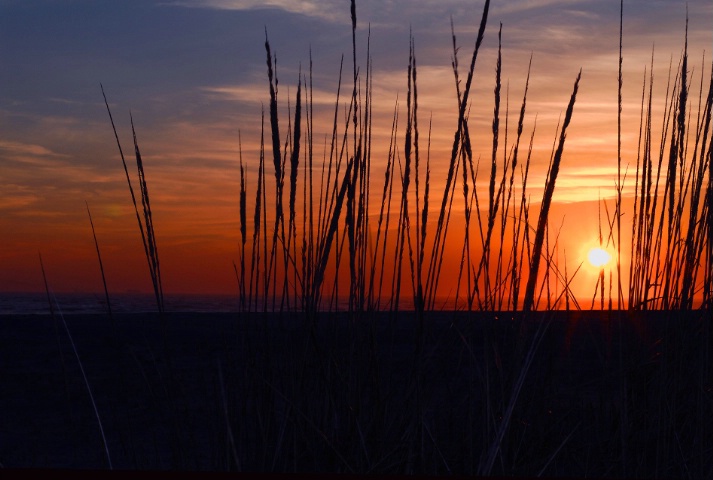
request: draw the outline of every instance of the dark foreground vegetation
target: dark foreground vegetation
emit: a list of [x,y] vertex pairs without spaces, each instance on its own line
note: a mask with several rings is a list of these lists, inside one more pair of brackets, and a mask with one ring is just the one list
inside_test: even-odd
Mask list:
[[0,352],[3,414],[0,463],[5,467],[150,469],[394,473],[610,476],[627,477],[710,478],[713,473],[713,386],[710,356],[710,321],[699,312],[600,312],[543,312],[524,317],[505,313],[429,313],[423,331],[416,331],[413,313],[378,314],[355,321],[346,314],[321,315],[314,323],[299,315],[250,314],[236,321],[235,314],[168,314],[163,328],[158,315],[118,315],[114,332],[102,315],[66,316],[78,358],[59,320],[47,315],[3,317],[0,321]]

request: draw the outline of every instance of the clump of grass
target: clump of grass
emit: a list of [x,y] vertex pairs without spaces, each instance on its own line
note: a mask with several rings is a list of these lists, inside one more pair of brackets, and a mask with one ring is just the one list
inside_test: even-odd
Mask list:
[[[454,138],[444,192],[434,235],[434,245],[428,270],[426,290],[427,294],[427,308],[433,308],[437,291],[438,280],[440,276],[448,222],[450,215],[450,206],[451,190],[456,172],[456,160],[460,157],[461,146],[466,152],[470,152],[470,145],[466,114],[475,65],[484,36],[490,1],[486,0],[483,11],[475,45],[473,51],[464,89],[462,95],[458,91],[458,113],[457,126]],[[457,73],[457,65],[454,60],[454,69]]]
[[[710,246],[713,239],[710,234],[711,162],[711,106],[713,102],[713,75],[709,81],[708,90],[704,97],[703,72],[701,76],[698,98],[698,109],[695,126],[690,118],[689,104],[695,100],[691,95],[689,78],[686,23],[686,39],[678,70],[673,81],[669,75],[658,155],[652,144],[653,140],[653,74],[648,80],[648,96],[646,73],[642,95],[640,139],[636,170],[635,209],[632,232],[629,296],[629,309],[690,309],[697,305],[711,308],[710,274],[711,268]],[[707,68],[704,57],[702,72]],[[663,183],[663,195],[659,192]],[[694,143],[690,149],[691,137]]]
[[575,101],[581,76],[581,69],[575,81],[572,94],[569,102],[560,134],[558,146],[548,172],[542,204],[535,234],[532,257],[524,299],[523,309],[526,313],[534,308],[534,294],[542,251],[542,245],[544,238],[548,215],[556,180],[559,170],[563,152],[567,128],[571,120]]
[[[261,297],[264,309],[277,310],[276,297],[282,298],[279,307],[314,312],[333,309],[341,294],[339,289],[340,265],[348,265],[349,283],[345,304],[349,311],[380,310],[385,304],[393,313],[402,309],[401,293],[410,292],[407,304],[420,312],[435,308],[439,282],[446,251],[448,225],[451,219],[458,170],[462,169],[466,232],[461,272],[465,277],[468,308],[496,309],[508,304],[517,309],[517,295],[525,251],[529,257],[526,198],[525,193],[530,162],[531,145],[522,179],[523,191],[520,212],[515,221],[508,223],[518,158],[518,149],[523,131],[528,79],[518,124],[516,144],[510,154],[505,156],[502,178],[496,178],[500,131],[500,66],[496,73],[492,158],[486,219],[482,221],[477,188],[477,167],[474,162],[467,114],[476,61],[485,32],[490,3],[486,0],[464,88],[460,84],[455,33],[453,63],[458,105],[458,116],[446,182],[432,238],[428,235],[431,191],[430,156],[430,126],[425,182],[421,180],[422,168],[418,121],[418,85],[414,40],[410,40],[405,126],[402,151],[398,145],[398,103],[393,117],[391,140],[381,192],[381,206],[376,223],[375,243],[370,245],[372,219],[369,214],[371,166],[371,83],[369,49],[367,41],[367,63],[364,92],[357,62],[355,7],[352,11],[352,55],[353,81],[342,124],[339,119],[342,67],[340,72],[332,131],[325,148],[316,219],[308,205],[313,205],[313,174],[314,158],[311,97],[305,96],[306,106],[302,105],[302,77],[298,83],[292,130],[282,141],[278,121],[276,61],[267,38],[265,43],[270,100],[270,123],[273,166],[275,170],[275,212],[271,248],[259,247],[260,219],[267,221],[262,154],[256,195],[249,298],[240,304],[255,304]],[[497,255],[494,281],[490,259],[497,234],[503,244],[508,228],[518,237],[506,262],[501,250]],[[480,236],[481,259],[476,260],[471,251],[470,222],[473,209],[477,214]],[[289,168],[289,219],[285,222],[281,198],[287,169]],[[296,195],[301,181],[303,191],[303,221],[297,221]],[[396,181],[401,185],[397,211],[392,216],[392,193]],[[301,143],[307,145],[304,178],[300,178]],[[324,292],[326,275],[335,279]],[[257,260],[261,257],[269,264],[263,270]],[[301,124],[304,114],[307,118],[306,136]],[[300,247],[298,227],[302,223]],[[507,145],[507,120],[504,139]],[[415,235],[411,227],[415,217]]]
[[131,182],[125,158],[107,99],[102,85],[101,87],[102,93],[120,154],[137,220],[151,277],[154,292],[159,312],[163,314],[164,308],[163,292],[159,260],[147,183],[145,177],[142,158],[139,149],[132,117],[131,121],[132,133],[139,183],[143,216],[143,222],[138,209],[136,198]]

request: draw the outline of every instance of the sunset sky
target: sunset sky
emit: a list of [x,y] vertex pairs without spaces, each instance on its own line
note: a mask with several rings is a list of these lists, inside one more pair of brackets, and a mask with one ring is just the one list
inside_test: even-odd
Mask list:
[[[239,140],[248,174],[248,196],[255,194],[261,108],[269,102],[264,43],[266,31],[276,57],[282,120],[286,132],[288,99],[293,103],[300,66],[305,73],[312,51],[316,137],[322,140],[330,131],[341,55],[345,55],[345,80],[351,76],[351,25],[348,1],[236,0],[0,0],[0,292],[39,291],[43,288],[38,251],[55,291],[97,292],[103,289],[84,201],[90,205],[111,292],[149,291],[151,284],[124,173],[100,89],[103,84],[125,152],[132,152],[129,112],[133,116],[150,192],[166,293],[233,293],[236,287],[232,262],[238,259]],[[502,23],[503,87],[502,114],[509,91],[509,125],[512,144],[530,56],[532,63],[524,136],[529,137],[537,119],[531,183],[532,204],[538,203],[558,122],[566,109],[579,68],[583,73],[555,193],[550,225],[562,226],[561,245],[571,271],[586,257],[586,246],[598,240],[597,199],[615,197],[619,0],[493,0],[481,56],[476,64],[470,124],[476,153],[489,160],[498,26]],[[404,112],[410,29],[413,35],[418,66],[419,116],[423,137],[432,114],[431,176],[435,186],[443,183],[458,114],[451,63],[451,18],[457,38],[462,73],[468,66],[483,7],[482,0],[357,1],[357,62],[365,67],[367,34],[370,27],[374,94],[374,146],[372,179],[380,189],[395,101]],[[696,96],[703,72],[708,82],[713,44],[713,3],[709,0],[625,0],[624,5],[623,156],[631,171],[635,167],[642,83],[654,49],[654,94],[657,112],[662,110],[670,62],[675,70],[683,49],[687,7],[689,67]],[[596,274],[581,272],[582,293],[588,307]]]

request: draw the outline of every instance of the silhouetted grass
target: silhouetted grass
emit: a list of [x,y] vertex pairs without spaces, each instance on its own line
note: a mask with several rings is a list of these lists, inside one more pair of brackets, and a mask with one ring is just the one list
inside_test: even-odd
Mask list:
[[[629,309],[692,309],[696,304],[710,309],[711,303],[710,209],[711,189],[710,171],[711,157],[710,122],[713,99],[713,83],[709,79],[708,92],[704,94],[703,77],[706,67],[704,58],[698,100],[698,112],[693,126],[688,104],[694,101],[690,96],[687,40],[673,84],[669,76],[657,162],[652,140],[653,134],[653,75],[648,80],[648,98],[646,94],[646,73],[642,98],[640,146],[636,172],[635,214],[632,226],[633,237],[631,255],[629,294]],[[694,144],[689,148],[692,135]],[[659,193],[663,183],[663,195]]]
[[102,87],[102,93],[120,154],[131,196],[139,228],[150,273],[155,296],[159,312],[164,312],[163,294],[158,253],[149,198],[148,189],[145,177],[142,160],[137,141],[133,122],[131,118],[132,133],[141,197],[143,220],[139,213],[136,199],[123,152],[106,96]]
[[89,219],[97,255],[102,281],[107,307],[108,314],[112,323],[112,325],[115,329],[115,324],[112,312],[109,296],[105,273],[100,250],[90,210],[89,209],[88,203],[85,202]]

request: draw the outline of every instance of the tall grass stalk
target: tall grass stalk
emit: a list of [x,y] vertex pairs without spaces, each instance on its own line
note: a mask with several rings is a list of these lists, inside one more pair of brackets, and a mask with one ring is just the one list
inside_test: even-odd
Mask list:
[[275,207],[276,211],[272,237],[272,241],[269,259],[269,267],[266,273],[266,283],[268,287],[272,281],[272,310],[276,309],[277,281],[277,253],[278,242],[283,245],[282,253],[286,263],[287,252],[284,251],[285,239],[283,204],[284,170],[284,162],[281,151],[277,99],[278,87],[278,80],[275,72],[277,65],[277,57],[272,55],[269,41],[266,33],[265,46],[267,61],[270,101],[269,108],[271,132],[272,154],[275,182]]
[[245,180],[245,169],[243,164],[242,151],[242,142],[239,132],[239,148],[240,170],[239,212],[240,224],[240,271],[239,284],[240,304],[241,310],[246,310],[246,305],[245,267],[245,253],[247,237],[247,194]]
[[258,307],[258,299],[260,271],[260,244],[261,210],[263,190],[264,158],[264,110],[261,116],[261,127],[260,148],[258,168],[258,173],[253,220],[253,229],[251,255],[250,278],[248,297],[248,310],[250,310],[253,299],[253,287],[255,291],[254,305],[256,310]]
[[[500,244],[504,245],[504,236],[506,229],[506,221],[510,216],[510,200],[512,199],[512,209],[515,210],[515,196],[513,195],[515,174],[518,166],[518,160],[519,148],[524,126],[524,121],[531,68],[532,64],[532,55],[528,64],[528,70],[526,78],[524,92],[518,120],[516,141],[513,149],[511,165],[511,170],[507,198],[504,203],[505,209],[502,216],[503,220],[501,231]],[[510,253],[509,268],[510,272],[509,303],[504,306],[507,309],[517,310],[517,297],[516,292],[521,280],[521,271],[517,260],[518,254],[518,242],[520,223],[522,219],[519,216],[512,224],[512,247]]]
[[414,141],[417,110],[415,86],[416,74],[416,64],[413,40],[411,36],[409,48],[409,63],[407,73],[408,82],[407,99],[407,122],[405,134],[404,157],[405,162],[402,174],[402,191],[400,203],[399,228],[397,236],[397,249],[395,253],[396,283],[394,294],[395,300],[392,308],[395,312],[399,310],[399,297],[401,290],[402,263],[404,251],[404,244],[408,247],[412,285],[413,298],[418,306],[418,299],[414,280],[416,273],[414,267],[410,229],[410,221],[408,200],[412,166],[412,149],[418,138]]
[[[377,224],[376,239],[374,245],[371,266],[369,285],[369,299],[368,304],[369,310],[378,310],[381,303],[381,295],[383,284],[383,277],[385,270],[383,267],[386,253],[386,246],[388,238],[392,189],[394,184],[391,179],[393,164],[395,144],[397,134],[398,116],[398,100],[395,105],[392,120],[392,124],[383,185],[379,215]],[[375,276],[378,265],[381,265],[379,278],[377,287]],[[384,214],[386,215],[385,226],[382,228],[384,224]],[[381,258],[379,255],[380,245],[381,247]],[[383,230],[383,241],[381,238]],[[376,300],[374,297],[376,289]]]
[[498,35],[498,54],[496,66],[496,78],[494,92],[494,108],[492,124],[492,143],[491,166],[489,180],[488,211],[487,224],[486,243],[483,247],[482,263],[486,271],[485,280],[485,291],[486,293],[485,304],[486,309],[493,309],[493,300],[490,294],[491,289],[490,284],[490,250],[488,247],[498,208],[498,198],[496,198],[495,189],[497,170],[497,158],[499,139],[501,83],[502,59],[501,55],[502,37],[502,24],[500,24]]
[[105,300],[107,305],[107,309],[113,329],[116,327],[111,307],[106,280],[105,273],[100,250],[90,210],[87,202],[85,202],[89,219],[95,246],[101,274],[103,287],[105,295]]
[[[298,271],[296,267],[296,209],[297,179],[299,168],[299,164],[301,133],[301,122],[302,102],[301,98],[302,88],[301,69],[299,75],[294,120],[294,132],[292,136],[292,142],[290,156],[290,179],[289,202],[289,215],[285,261],[284,265],[285,277],[282,305],[284,303],[285,297],[289,297],[288,290],[288,276],[287,274],[289,261],[288,258],[291,258],[291,262],[295,267],[293,270],[294,274],[292,282],[296,293],[298,280]],[[294,296],[296,301],[297,295]]]
[[581,76],[581,69],[575,81],[573,92],[565,114],[565,118],[562,127],[560,135],[559,142],[547,179],[536,230],[530,267],[523,305],[523,311],[528,312],[537,306],[533,304],[534,298],[534,293],[539,267],[542,250],[542,247],[549,210],[562,157],[566,135],[566,131],[571,120],[575,101]]
[[145,254],[149,268],[154,292],[159,312],[163,314],[164,308],[163,293],[159,260],[148,191],[143,165],[132,117],[131,120],[132,134],[136,161],[143,214],[143,223],[138,208],[136,198],[131,182],[125,158],[107,99],[102,85],[101,90],[110,119],[124,169],[142,239]]

